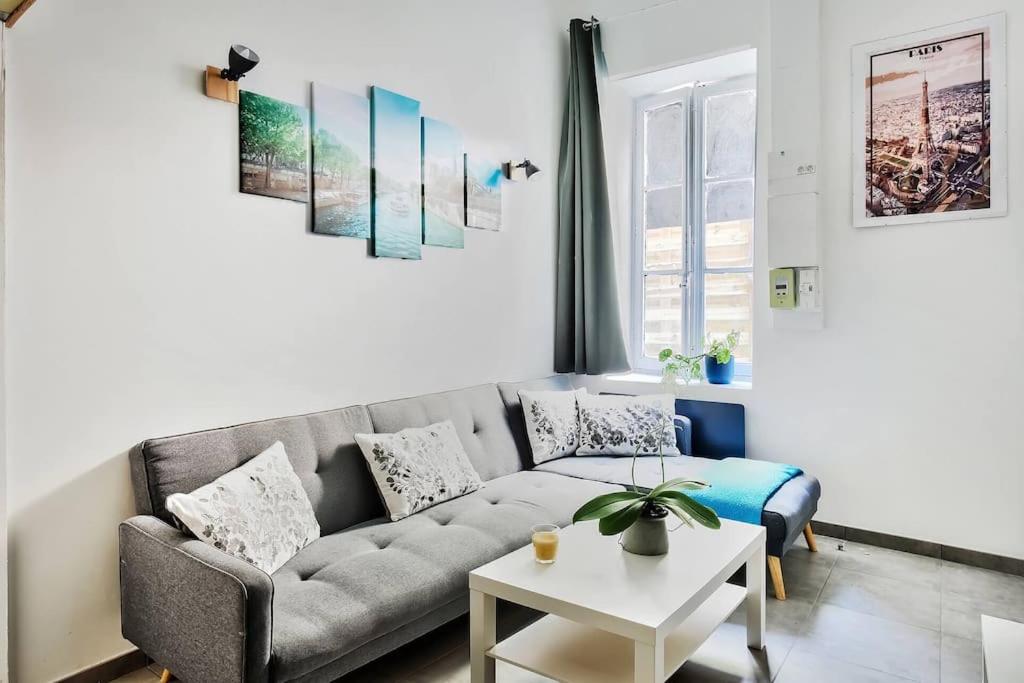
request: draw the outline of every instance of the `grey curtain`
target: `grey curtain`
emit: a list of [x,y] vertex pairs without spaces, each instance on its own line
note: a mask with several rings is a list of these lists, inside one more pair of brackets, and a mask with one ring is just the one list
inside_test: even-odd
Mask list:
[[555,339],[555,371],[585,374],[599,374],[629,370],[619,311],[612,232],[597,79],[605,72],[598,25],[584,29],[584,19],[573,19],[570,25],[570,63],[567,103],[562,133],[558,183],[558,230]]

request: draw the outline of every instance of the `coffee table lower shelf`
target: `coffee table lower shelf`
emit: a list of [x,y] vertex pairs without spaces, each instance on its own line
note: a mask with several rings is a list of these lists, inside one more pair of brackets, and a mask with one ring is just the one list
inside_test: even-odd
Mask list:
[[[634,643],[630,639],[552,615],[548,615],[489,649],[488,656],[564,683],[631,683],[634,679]],[[747,591],[741,587],[725,583],[665,639],[665,675],[669,676],[685,663],[713,632],[743,603]]]

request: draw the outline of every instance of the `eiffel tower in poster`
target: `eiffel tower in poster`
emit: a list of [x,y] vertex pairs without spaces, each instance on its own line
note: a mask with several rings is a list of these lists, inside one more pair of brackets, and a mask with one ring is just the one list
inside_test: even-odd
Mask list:
[[929,107],[929,94],[926,70],[921,84],[921,98],[919,116],[918,138],[910,165],[911,171],[919,173],[922,183],[930,184],[929,180],[933,174],[932,167],[932,162],[935,158],[937,151],[932,134]]

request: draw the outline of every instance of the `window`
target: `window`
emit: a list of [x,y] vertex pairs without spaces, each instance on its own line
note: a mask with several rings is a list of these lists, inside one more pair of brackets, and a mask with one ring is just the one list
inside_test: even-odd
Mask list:
[[752,353],[753,240],[756,97],[753,76],[703,86],[687,87],[637,100],[635,121],[634,206],[634,242],[632,340],[635,368],[657,369],[657,354],[666,347],[691,355],[702,352],[705,338],[723,338],[734,328],[742,333],[736,352],[737,376],[750,378]]

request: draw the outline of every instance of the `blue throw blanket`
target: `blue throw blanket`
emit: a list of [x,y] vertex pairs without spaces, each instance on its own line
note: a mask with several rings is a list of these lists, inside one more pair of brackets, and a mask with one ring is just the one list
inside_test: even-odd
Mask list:
[[767,500],[785,483],[803,472],[799,468],[779,463],[738,458],[726,458],[709,467],[702,477],[711,487],[701,490],[685,491],[691,498],[712,508],[722,518],[754,524],[760,524],[762,511]]

